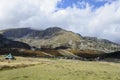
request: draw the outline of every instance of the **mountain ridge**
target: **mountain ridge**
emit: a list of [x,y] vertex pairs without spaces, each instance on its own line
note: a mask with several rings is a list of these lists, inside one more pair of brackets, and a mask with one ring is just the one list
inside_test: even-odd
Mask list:
[[8,38],[15,40],[23,42],[35,47],[38,48],[46,47],[47,48],[59,48],[57,49],[61,48],[76,49],[86,49],[97,50],[107,52],[112,52],[120,50],[120,45],[118,44],[105,39],[99,39],[95,37],[88,37],[82,36],[79,34],[77,34],[71,31],[68,31],[58,27],[51,27],[49,28],[48,28],[44,30],[36,30],[28,28],[18,28],[14,29],[0,30],[1,34],[7,38],[10,39]]

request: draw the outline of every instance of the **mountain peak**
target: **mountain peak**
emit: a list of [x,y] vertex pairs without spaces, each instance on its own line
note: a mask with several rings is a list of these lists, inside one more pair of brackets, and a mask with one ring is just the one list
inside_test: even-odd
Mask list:
[[62,28],[58,27],[50,27],[45,30],[47,31],[57,31],[64,30]]

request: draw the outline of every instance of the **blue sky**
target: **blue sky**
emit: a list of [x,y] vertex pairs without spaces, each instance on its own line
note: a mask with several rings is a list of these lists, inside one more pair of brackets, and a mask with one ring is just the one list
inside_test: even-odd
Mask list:
[[[90,4],[92,7],[93,5],[93,10],[95,7],[95,9],[100,7],[103,6],[105,5],[103,4],[109,3],[109,4],[113,2],[109,0],[105,1],[107,0],[98,1],[100,0],[63,0],[59,2],[57,6],[58,8],[62,8],[73,7],[73,4],[76,4],[80,9],[81,7],[79,6],[83,6],[78,3],[83,2]],[[115,1],[116,0],[114,0],[114,1]]]
[[30,27],[36,29],[45,29],[49,27],[53,27],[55,26],[78,33],[84,36],[90,36],[95,37],[108,39],[115,42],[120,43],[120,36],[119,38],[120,32],[120,0],[0,0],[0,29],[17,28],[26,27]]

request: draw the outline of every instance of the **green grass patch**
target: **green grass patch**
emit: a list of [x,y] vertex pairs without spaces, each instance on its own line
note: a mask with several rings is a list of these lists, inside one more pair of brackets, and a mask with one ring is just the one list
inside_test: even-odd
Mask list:
[[91,62],[83,61],[73,60],[75,61],[69,60],[65,60],[61,59],[57,60],[47,59],[40,59],[39,64],[40,65],[33,66],[22,68],[12,69],[10,70],[0,71],[0,80],[120,80],[120,64],[115,63],[99,62]]

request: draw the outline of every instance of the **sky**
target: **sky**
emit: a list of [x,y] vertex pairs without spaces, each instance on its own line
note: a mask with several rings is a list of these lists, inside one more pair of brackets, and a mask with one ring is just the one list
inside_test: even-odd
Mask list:
[[88,36],[102,38],[110,40],[115,42],[120,43],[120,0],[0,0],[0,29],[17,28],[26,27],[30,27],[36,29],[45,29],[49,27],[60,27],[64,29],[72,31],[76,33],[78,33],[84,36]]

